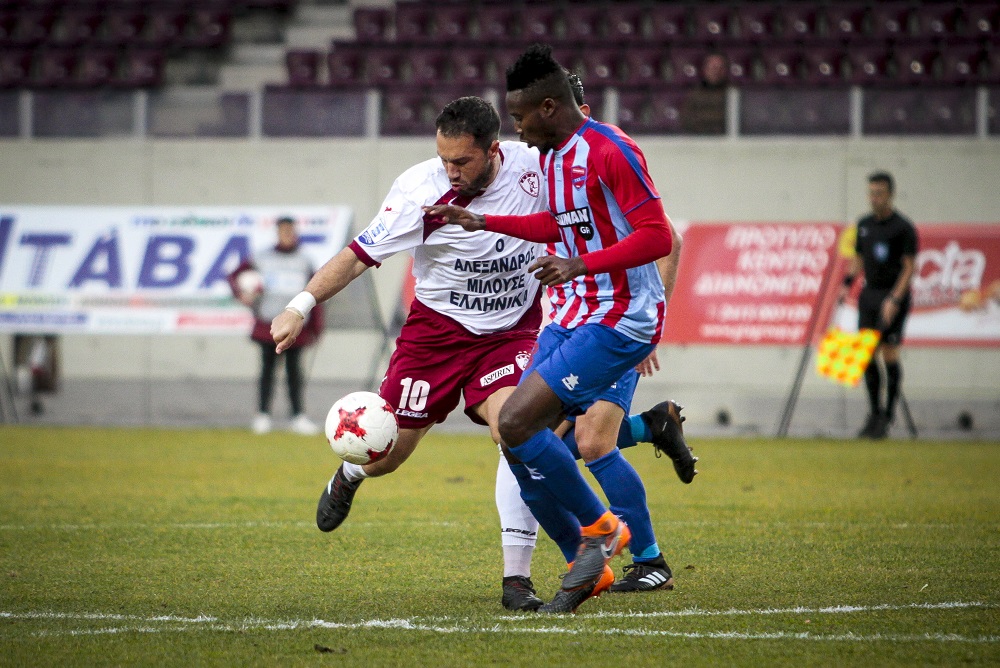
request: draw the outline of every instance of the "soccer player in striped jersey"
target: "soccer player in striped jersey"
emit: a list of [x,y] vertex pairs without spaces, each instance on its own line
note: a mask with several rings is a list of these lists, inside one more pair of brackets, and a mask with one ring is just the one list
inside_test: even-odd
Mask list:
[[620,130],[587,118],[576,103],[566,74],[547,46],[535,45],[522,54],[507,72],[507,106],[521,140],[541,150],[541,166],[548,189],[549,211],[519,216],[482,215],[451,205],[428,206],[425,211],[471,231],[486,230],[541,243],[563,243],[569,257],[546,255],[535,260],[529,268],[543,285],[555,288],[559,301],[553,323],[543,330],[531,363],[499,414],[499,432],[524,499],[549,535],[568,533],[579,527],[579,548],[555,598],[541,612],[573,612],[584,600],[608,590],[615,578],[607,563],[629,543],[631,530],[604,506],[582,477],[571,454],[549,426],[563,414],[580,415],[629,370],[640,364],[654,351],[662,331],[665,307],[664,288],[655,261],[670,254],[672,230],[639,148]]

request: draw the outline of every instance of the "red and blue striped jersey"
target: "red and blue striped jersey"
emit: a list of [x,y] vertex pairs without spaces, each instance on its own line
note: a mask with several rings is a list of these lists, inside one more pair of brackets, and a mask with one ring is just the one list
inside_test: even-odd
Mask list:
[[[636,225],[670,225],[658,201],[660,197],[648,173],[645,158],[633,140],[616,127],[589,119],[559,147],[540,156],[543,178],[547,181],[550,211],[558,223],[562,241],[556,244],[555,254],[565,257],[583,256],[613,246],[636,230],[629,214],[653,201],[658,215],[650,216],[648,210],[631,217]],[[549,290],[553,322],[570,329],[590,322],[609,326],[636,340],[655,344],[661,336],[665,309],[663,284],[654,261],[628,269],[586,274]]]

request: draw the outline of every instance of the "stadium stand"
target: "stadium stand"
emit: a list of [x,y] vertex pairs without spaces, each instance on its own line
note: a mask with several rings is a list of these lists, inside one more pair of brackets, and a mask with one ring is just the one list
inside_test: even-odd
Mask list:
[[[248,92],[267,98],[283,87],[322,97],[332,91],[355,96],[359,90],[391,98],[380,101],[382,129],[393,134],[423,131],[428,100],[438,93],[473,87],[500,100],[504,70],[526,45],[539,40],[553,43],[557,58],[583,75],[592,105],[607,89],[621,89],[617,109],[608,110],[629,132],[673,132],[673,103],[700,80],[701,63],[709,51],[720,51],[728,58],[730,84],[744,97],[739,118],[765,118],[746,106],[776,99],[804,107],[799,117],[816,121],[776,123],[796,134],[829,120],[831,132],[843,132],[841,115],[809,113],[816,88],[844,90],[857,85],[863,97],[876,96],[862,110],[880,115],[862,124],[860,130],[891,134],[890,118],[900,118],[899,132],[993,132],[995,85],[1000,83],[1000,4],[983,0],[760,0],[657,2],[650,0],[459,1],[405,0],[374,5],[343,0],[169,0],[0,0],[0,89],[57,91],[155,89],[178,83],[179,62],[191,61],[193,53],[211,53],[201,61],[231,59],[241,22],[252,12],[273,12],[276,18],[319,3],[343,8],[344,32],[331,32],[321,44],[284,43],[273,69],[285,73],[281,81],[270,77]],[[941,104],[921,114],[903,114],[876,93],[911,90],[964,90],[952,97],[927,93]],[[977,86],[988,104],[972,107],[985,121],[971,124],[956,121]],[[752,133],[763,124],[747,120],[738,130]],[[212,85],[212,75],[200,73],[193,82]],[[930,122],[950,109],[952,122]],[[281,19],[263,21],[281,27]]]

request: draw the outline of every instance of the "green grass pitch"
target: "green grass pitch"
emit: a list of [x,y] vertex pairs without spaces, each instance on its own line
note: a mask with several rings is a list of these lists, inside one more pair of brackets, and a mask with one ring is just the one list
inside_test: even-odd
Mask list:
[[[1000,443],[958,442],[692,439],[702,472],[689,487],[679,483],[667,459],[656,459],[648,445],[626,451],[645,481],[657,537],[677,579],[674,592],[603,596],[585,603],[576,615],[548,617],[504,612],[500,605],[501,553],[492,489],[498,455],[486,435],[430,435],[403,469],[389,477],[365,482],[348,522],[331,535],[314,528],[315,501],[338,462],[322,439],[280,434],[257,437],[241,431],[0,427],[0,431],[0,665],[476,666],[851,665],[997,665],[1000,654]],[[541,597],[550,599],[565,568],[554,544],[541,537],[532,572]],[[619,574],[627,556],[612,562]]]

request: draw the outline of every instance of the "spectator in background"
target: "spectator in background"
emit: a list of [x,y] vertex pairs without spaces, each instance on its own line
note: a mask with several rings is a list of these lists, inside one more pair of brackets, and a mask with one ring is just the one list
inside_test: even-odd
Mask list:
[[[901,386],[902,374],[899,355],[904,325],[910,310],[910,294],[918,245],[918,237],[915,225],[893,208],[894,182],[892,176],[885,172],[876,172],[869,176],[869,197],[872,213],[858,221],[855,255],[851,260],[839,297],[842,302],[860,272],[864,274],[864,284],[858,300],[859,328],[875,329],[881,331],[881,339],[864,374],[871,409],[865,425],[859,434],[860,438],[885,439],[892,421]],[[881,404],[882,376],[876,359],[880,355],[885,365],[887,397],[885,408]]]
[[704,59],[701,70],[701,80],[699,86],[691,90],[684,100],[681,111],[681,124],[684,132],[690,134],[726,134],[726,99],[728,80],[728,62],[724,55],[718,52],[710,52]]
[[[314,272],[310,259],[301,251],[299,238],[294,218],[282,217],[275,222],[278,240],[276,246],[245,261],[230,274],[228,279],[234,294],[239,301],[252,309],[255,319],[251,337],[261,350],[261,368],[259,382],[258,412],[252,423],[252,431],[257,434],[264,434],[272,430],[272,419],[270,413],[273,391],[275,364],[277,357],[270,332],[271,320],[283,311],[289,300],[304,289]],[[313,435],[319,432],[317,425],[304,413],[303,395],[304,381],[301,363],[302,350],[317,341],[323,326],[322,309],[312,311],[299,337],[285,353],[285,369],[292,415],[289,427],[292,431],[304,435]]]

